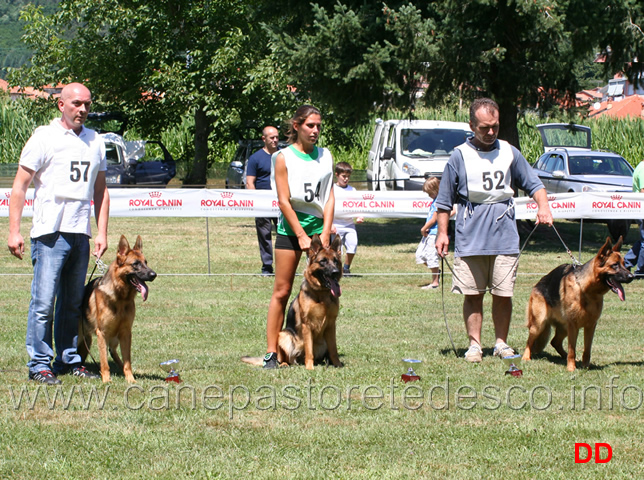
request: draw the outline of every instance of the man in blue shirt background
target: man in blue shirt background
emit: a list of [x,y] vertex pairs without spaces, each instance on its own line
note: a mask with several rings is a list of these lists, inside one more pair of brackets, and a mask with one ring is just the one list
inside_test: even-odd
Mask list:
[[[271,172],[271,157],[278,149],[278,142],[279,138],[277,128],[270,126],[266,126],[262,132],[262,140],[265,146],[250,156],[247,164],[246,177],[246,189],[271,190],[270,178]],[[276,223],[276,218],[255,217],[255,221],[262,266],[261,274],[266,276],[273,274],[272,223]]]

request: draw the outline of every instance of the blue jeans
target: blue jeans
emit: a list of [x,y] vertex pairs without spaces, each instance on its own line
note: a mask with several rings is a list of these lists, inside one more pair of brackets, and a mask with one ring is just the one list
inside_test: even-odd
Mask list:
[[644,248],[642,248],[644,244],[644,221],[639,219],[640,236],[640,240],[635,242],[631,248],[624,257],[625,266],[630,270],[633,267],[637,267],[634,273],[639,275],[644,274]]
[[[89,239],[88,235],[58,232],[31,239],[31,252],[34,275],[32,283],[27,327],[26,346],[30,359],[28,365],[30,373],[51,369],[56,373],[67,373],[72,366],[80,364],[81,359],[77,352],[78,328],[81,315],[81,308],[89,258]],[[52,327],[57,353],[52,369],[50,363],[54,357],[52,341]]]

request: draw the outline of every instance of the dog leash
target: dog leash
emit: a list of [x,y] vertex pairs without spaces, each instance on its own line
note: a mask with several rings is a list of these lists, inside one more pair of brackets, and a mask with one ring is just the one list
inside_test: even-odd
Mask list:
[[583,264],[580,261],[575,258],[571,251],[568,247],[563,240],[561,236],[553,224],[552,227],[566,250],[566,251],[571,258],[572,260],[573,267],[577,267]]
[[[447,260],[442,255],[441,260],[441,290],[443,314],[446,328],[451,344],[453,351],[458,359],[458,354],[455,347],[449,327],[445,308],[444,289],[444,264],[446,263],[452,274],[452,275],[458,279],[453,269]],[[582,265],[580,261],[576,259],[560,235],[553,223],[551,226],[554,230],[569,256],[571,257],[573,266],[575,268]],[[515,265],[516,265],[526,246],[529,240],[539,224],[536,224],[526,239],[515,261]],[[477,289],[481,294],[496,288],[493,286],[488,289],[480,290]],[[503,282],[514,268],[513,266],[499,284]]]
[[[453,276],[458,279],[458,277],[449,263],[444,256],[441,256],[441,291],[443,315],[445,325],[452,348],[453,351],[456,357],[459,358],[451,333],[448,322],[445,308],[444,277],[444,264],[446,264],[452,273]],[[499,284],[503,283],[509,274],[513,271],[529,240],[539,224],[536,224],[526,239],[515,261],[515,263]],[[481,290],[475,289],[481,293],[484,293],[493,289],[498,285]]]
[[[516,258],[514,263],[503,278],[497,284],[487,288],[483,289],[473,289],[480,293],[484,293],[489,292],[496,288],[504,282],[509,274],[513,272],[518,263],[519,259],[521,256],[529,241],[539,224],[535,224],[534,228],[532,230],[526,239],[519,253]],[[461,284],[466,284],[456,274],[453,269],[449,262],[444,258],[446,257],[441,257],[447,265],[450,270],[452,274]]]
[[442,306],[443,314],[445,325],[452,348],[455,355],[458,359],[458,356],[448,323],[447,318],[445,307],[445,299],[444,284],[445,286],[444,277],[444,261],[445,261],[444,257],[441,257],[441,269],[440,274],[441,278],[440,283],[441,281],[441,288]]
[[92,278],[98,267],[100,275],[104,275],[107,271],[108,267],[101,259],[97,257],[95,260],[95,264],[89,279],[87,283],[91,282]]
[[[95,260],[95,264],[87,284],[91,282],[94,275],[98,267],[101,276],[105,274],[108,269],[108,267],[98,256]],[[82,320],[79,324],[80,335],[82,336],[85,347],[90,357],[96,366],[98,363],[95,359],[91,353],[89,346],[87,344],[83,329],[84,329],[84,323]]]

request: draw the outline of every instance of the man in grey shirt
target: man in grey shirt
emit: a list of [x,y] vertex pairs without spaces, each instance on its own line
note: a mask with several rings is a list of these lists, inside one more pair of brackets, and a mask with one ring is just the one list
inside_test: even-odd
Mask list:
[[449,216],[454,204],[458,205],[455,221],[455,254],[452,292],[464,294],[463,314],[470,343],[465,359],[477,363],[482,360],[481,337],[484,293],[489,289],[493,297],[492,314],[496,338],[494,355],[501,357],[514,355],[514,350],[506,343],[512,311],[512,300],[519,250],[519,237],[516,224],[513,200],[514,188],[519,188],[527,192],[538,204],[537,222],[552,225],[552,217],[543,185],[521,153],[507,142],[497,139],[499,128],[499,107],[492,99],[480,98],[473,102],[470,109],[470,126],[475,135],[454,150],[443,173],[437,199],[438,233],[436,241],[437,253],[443,257],[447,254],[449,243],[447,232]]

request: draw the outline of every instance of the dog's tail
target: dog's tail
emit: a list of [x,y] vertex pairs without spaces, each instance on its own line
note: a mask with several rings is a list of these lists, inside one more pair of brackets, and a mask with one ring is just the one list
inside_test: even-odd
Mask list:
[[263,366],[263,357],[257,357],[241,356],[241,361],[248,364],[256,366]]

